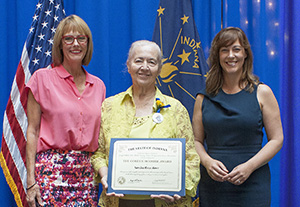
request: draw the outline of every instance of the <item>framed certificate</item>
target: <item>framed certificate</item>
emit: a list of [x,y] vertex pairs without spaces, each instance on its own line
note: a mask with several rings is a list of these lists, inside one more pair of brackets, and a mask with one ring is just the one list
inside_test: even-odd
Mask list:
[[140,195],[163,194],[172,195],[177,194],[181,196],[185,196],[185,138],[112,138],[110,145],[108,173],[108,193],[114,192],[118,194],[135,194]]

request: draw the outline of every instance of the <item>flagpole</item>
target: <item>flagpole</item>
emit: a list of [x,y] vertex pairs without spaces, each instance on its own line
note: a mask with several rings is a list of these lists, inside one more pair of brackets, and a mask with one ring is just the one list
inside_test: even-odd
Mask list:
[[223,0],[221,0],[221,29],[223,29]]

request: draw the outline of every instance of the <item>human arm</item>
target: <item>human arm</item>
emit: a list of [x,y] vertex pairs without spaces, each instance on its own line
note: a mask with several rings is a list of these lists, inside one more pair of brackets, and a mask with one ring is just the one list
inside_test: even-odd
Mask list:
[[198,94],[194,105],[194,110],[192,122],[193,129],[194,135],[195,147],[197,152],[200,157],[201,161],[201,163],[206,169],[209,175],[212,179],[216,181],[223,182],[224,180],[224,176],[228,175],[228,171],[227,169],[223,163],[210,157],[206,151],[204,145],[204,139],[205,137],[204,132],[204,128],[202,120],[202,105],[204,97],[204,95],[200,94]]
[[257,96],[260,107],[262,112],[263,122],[265,129],[268,141],[266,144],[259,152],[246,162],[239,165],[232,170],[228,175],[226,179],[234,184],[241,184],[246,181],[253,171],[254,171],[267,163],[278,153],[281,148],[283,144],[283,133],[280,115],[279,107],[276,99],[272,91],[268,86],[264,84],[259,84],[257,91]]
[[[91,158],[91,163],[94,169],[95,174],[94,178],[96,182],[101,183],[104,191],[105,193],[108,187],[107,179],[108,171],[108,156],[110,140],[109,140],[108,136],[110,129],[110,125],[109,121],[111,118],[109,112],[107,112],[111,110],[111,104],[106,101],[102,103],[101,114],[101,123],[99,135],[98,140],[98,148],[95,152]],[[110,194],[105,194],[108,196],[113,196],[111,195],[117,196],[122,198],[123,194],[116,194],[112,193]]]
[[102,177],[105,176],[107,177],[108,156],[106,153],[106,142],[104,136],[103,127],[104,123],[103,116],[103,112],[102,114],[100,130],[100,133],[98,139],[98,148],[92,156],[91,159],[91,163],[94,169],[95,175],[94,179],[95,179],[96,182],[101,183],[102,183]]
[[27,104],[27,111],[28,123],[27,132],[26,155],[27,178],[27,187],[31,189],[27,189],[27,201],[30,207],[35,205],[36,199],[41,206],[42,206],[42,202],[39,185],[34,183],[36,183],[35,172],[35,164],[36,160],[35,160],[37,149],[37,145],[40,128],[41,111],[40,106],[35,99],[31,91],[29,89]]
[[194,141],[194,136],[192,127],[189,115],[185,107],[180,104],[180,105],[176,106],[176,121],[177,119],[176,128],[176,137],[181,137],[186,139],[186,149],[185,147],[186,155],[186,162],[185,160],[186,168],[185,178],[186,180],[186,194],[192,197],[196,195],[196,192],[197,188],[200,178],[200,158],[196,151]]

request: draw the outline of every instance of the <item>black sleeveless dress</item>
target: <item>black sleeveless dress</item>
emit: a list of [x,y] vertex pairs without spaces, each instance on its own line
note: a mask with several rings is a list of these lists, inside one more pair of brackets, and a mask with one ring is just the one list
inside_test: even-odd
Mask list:
[[[255,155],[262,147],[263,132],[262,131],[263,126],[262,115],[257,98],[257,85],[252,93],[243,90],[235,94],[226,94],[221,90],[215,97],[209,96],[204,92],[199,92],[205,96],[202,105],[202,115],[208,154],[213,158],[222,162],[226,167],[230,171],[238,165],[245,162]],[[252,173],[244,183],[238,186],[227,182],[218,182],[211,179],[205,168],[201,164],[201,178],[199,188],[200,207],[265,207],[270,206],[271,199],[270,186],[270,172],[268,163]]]

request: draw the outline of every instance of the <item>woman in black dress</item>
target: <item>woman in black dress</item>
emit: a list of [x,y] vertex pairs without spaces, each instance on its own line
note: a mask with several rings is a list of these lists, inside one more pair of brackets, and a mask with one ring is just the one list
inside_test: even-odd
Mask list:
[[[221,30],[213,40],[209,58],[210,69],[206,82],[206,89],[198,94],[196,99],[193,117],[193,126],[196,149],[201,159],[200,202],[200,207],[233,207],[237,206],[246,207],[263,207],[270,206],[271,197],[270,188],[270,172],[268,163],[282,147],[283,141],[283,135],[279,107],[272,90],[266,85],[261,83],[252,73],[253,57],[249,42],[244,32],[239,28],[230,27]],[[268,142],[262,147],[263,133],[264,126]]]

